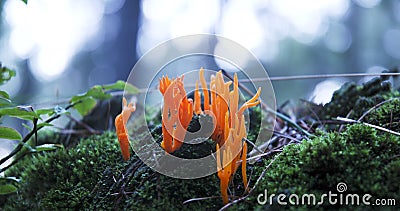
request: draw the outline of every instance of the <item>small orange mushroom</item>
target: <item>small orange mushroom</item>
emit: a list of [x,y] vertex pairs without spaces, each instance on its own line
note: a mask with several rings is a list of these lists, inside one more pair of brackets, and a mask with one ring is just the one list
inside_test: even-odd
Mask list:
[[197,80],[196,83],[194,94],[194,111],[196,115],[198,115],[202,113],[201,106],[201,98],[200,91],[198,91],[199,89],[199,85]]
[[130,156],[129,145],[129,136],[127,132],[126,125],[129,118],[132,112],[136,111],[136,107],[132,102],[127,105],[127,101],[126,98],[123,98],[123,106],[121,114],[118,115],[115,120],[116,133],[117,135],[124,161],[125,161],[129,160]]
[[[224,204],[226,204],[229,202],[228,195],[228,190],[229,184],[232,174],[232,166],[231,168],[232,162],[229,161],[232,159],[232,155],[230,151],[228,150],[224,150],[223,152],[219,151],[219,144],[216,144],[216,154],[217,162],[218,176],[220,180],[220,186],[221,194]],[[220,152],[221,154],[222,153],[223,155],[222,159],[220,154]]]

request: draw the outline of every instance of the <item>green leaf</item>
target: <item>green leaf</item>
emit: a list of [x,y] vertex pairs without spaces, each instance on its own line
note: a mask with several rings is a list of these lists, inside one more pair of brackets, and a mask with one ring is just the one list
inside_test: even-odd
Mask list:
[[4,107],[11,106],[12,104],[12,103],[10,99],[10,97],[8,93],[4,91],[0,91],[0,107]]
[[100,85],[96,85],[89,89],[86,93],[78,95],[72,97],[70,102],[72,103],[76,103],[77,104],[73,107],[83,116],[87,115],[94,107],[96,104],[96,100],[104,100],[108,99],[112,97],[112,95],[108,93],[106,93],[106,91],[117,90],[123,90],[125,89],[128,93],[133,94],[135,94],[139,92],[139,91],[136,87],[121,80],[120,80],[115,83],[101,86]]
[[105,93],[102,87],[97,85],[95,86],[94,86],[88,91],[86,93],[74,96],[71,99],[71,103],[78,103],[73,107],[83,116],[84,116],[90,112],[93,109],[97,102],[96,100],[103,100],[111,98],[111,94]]
[[16,72],[15,71],[5,67],[4,68],[0,62],[0,85],[4,84],[5,83],[10,80],[10,79],[16,75]]
[[99,100],[103,100],[111,98],[111,95],[104,92],[103,88],[101,86],[97,85],[95,86],[93,86],[86,94],[86,96],[91,97],[92,97]]
[[130,94],[136,94],[140,92],[140,90],[136,87],[129,83],[126,83],[125,91]]
[[113,84],[103,85],[103,89],[107,91],[114,90],[125,90],[130,94],[135,94],[139,93],[139,89],[131,84],[121,80],[118,80],[117,82]]
[[73,96],[70,101],[72,103],[76,103],[81,100],[87,97],[86,94],[85,92],[85,94],[81,94]]
[[19,132],[18,133],[15,129],[7,127],[0,126],[0,139],[18,140],[20,140],[22,139],[22,137]]
[[35,112],[38,116],[43,115],[52,115],[54,113],[54,109],[37,109],[39,110],[35,110]]
[[[96,104],[96,100],[91,97],[87,97],[83,99],[82,99],[81,103],[76,104],[74,107],[80,114],[81,116],[85,116],[86,115],[94,108]],[[72,102],[77,102],[80,100],[75,101],[73,96]]]
[[1,97],[0,98],[0,107],[7,107],[12,106],[12,104],[11,100]]
[[108,91],[111,90],[124,90],[125,86],[126,83],[124,81],[120,80],[119,79],[116,83],[112,84],[103,85],[103,89]]
[[14,107],[0,108],[0,117],[5,116],[9,116],[14,117],[25,120],[33,120],[33,119],[38,116],[32,111],[30,111],[27,109],[26,108],[17,106],[18,107]]
[[29,131],[33,129],[28,125],[24,123],[22,123],[22,126],[24,127]]
[[37,126],[38,128],[48,126],[53,126],[53,124],[45,122],[37,124]]
[[8,93],[4,91],[0,91],[0,97],[2,97],[2,98],[10,100],[10,97]]
[[35,147],[36,152],[47,151],[51,151],[64,147],[60,144],[45,144],[41,145]]
[[4,195],[16,192],[18,190],[17,187],[11,184],[2,184],[4,185],[0,185],[0,195]]

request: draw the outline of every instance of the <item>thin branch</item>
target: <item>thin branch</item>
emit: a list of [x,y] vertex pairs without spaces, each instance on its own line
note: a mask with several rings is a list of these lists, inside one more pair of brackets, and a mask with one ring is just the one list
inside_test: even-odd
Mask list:
[[[278,81],[297,80],[312,79],[329,78],[350,77],[355,77],[376,76],[400,76],[400,73],[345,73],[343,74],[325,74],[305,75],[285,76],[277,76],[269,77],[270,82],[271,81]],[[243,83],[250,82],[259,82],[266,81],[269,79],[267,78],[256,78],[254,79],[243,79],[239,80]]]
[[[293,121],[289,118],[284,115],[269,108],[264,102],[260,101],[261,107],[263,107],[267,112],[271,113],[287,122],[291,125],[298,129],[302,132],[308,136],[314,136],[305,130],[295,122]],[[252,96],[254,96],[254,93],[241,83],[238,83],[239,87],[245,91],[247,93]],[[233,81],[233,79],[226,71],[222,70],[222,73],[231,80]]]
[[60,130],[58,132],[61,134],[68,135],[72,134],[77,135],[87,135],[96,134],[100,134],[103,132],[101,131],[96,130],[92,132],[91,132],[87,130],[82,130],[68,129],[56,128]]
[[392,98],[379,103],[371,108],[362,115],[358,120],[359,121],[360,121],[367,115],[374,110],[378,108],[384,104],[388,102],[390,102],[396,99],[400,99],[397,97],[396,98]]
[[[345,124],[341,124],[338,130],[338,133],[341,133],[345,126]],[[351,110],[347,113],[347,114],[345,118],[349,118],[352,113],[353,113],[353,109]]]
[[[278,149],[273,149],[265,153],[251,157],[247,158],[246,160],[248,161],[253,159],[260,158],[266,156],[268,156],[274,153],[278,152],[282,152],[284,150]],[[283,146],[278,146],[280,147],[276,147],[276,148],[280,148]]]
[[242,139],[248,143],[253,146],[254,149],[260,153],[264,153],[263,152],[262,150],[258,148],[258,146],[251,141],[246,138],[244,138]]
[[86,129],[88,131],[93,134],[95,134],[100,133],[94,129],[84,122],[79,120],[78,120],[71,115],[69,114],[65,115],[71,120],[79,125],[80,125]]
[[[312,79],[329,78],[352,77],[380,76],[400,76],[400,73],[347,73],[343,74],[324,74],[306,75],[284,76],[272,76],[268,78],[267,77],[250,79],[239,79],[239,82],[242,83],[261,82],[270,80],[271,81],[275,81],[298,80]],[[61,99],[55,103],[53,102],[32,104],[35,106],[46,105],[55,105],[69,102],[69,98],[64,98],[66,99]],[[145,93],[149,92],[158,91],[158,87],[152,87],[150,88],[138,88],[139,93]],[[116,92],[112,92],[108,93],[114,96],[122,96],[124,92],[125,91],[114,91]],[[195,87],[195,84],[188,84],[184,86],[187,87]]]
[[[268,147],[273,144],[273,143],[277,141],[278,137],[276,136],[272,137],[271,139],[259,146],[259,148],[263,149],[267,149],[267,147]],[[252,152],[248,153],[249,158],[250,157],[254,156],[259,155],[257,151],[257,153],[254,151],[250,151]]]
[[210,199],[221,198],[221,196],[208,196],[210,197],[205,197],[195,198],[189,199],[183,202],[183,204],[191,203],[192,202],[206,200]]
[[[266,77],[247,79],[239,79],[238,82],[241,83],[252,83],[256,82],[275,81],[282,81],[297,80],[318,79],[332,78],[351,77],[357,77],[378,76],[400,76],[400,73],[346,73],[342,74],[319,74],[305,75],[283,76],[276,76]],[[143,93],[154,91],[158,89],[155,87],[149,89],[145,88],[139,89],[140,92]],[[188,84],[184,86],[187,87],[195,87],[195,84]],[[225,74],[227,74],[228,73],[224,70],[220,70]]]
[[4,172],[5,171],[14,165],[20,160],[24,157],[29,154],[31,154],[34,152],[28,152],[26,153],[25,153],[20,156],[19,156],[15,159],[8,165],[3,168],[0,169],[0,172]]
[[396,155],[390,158],[389,160],[392,160],[396,158],[400,157],[400,154]]
[[367,126],[380,130],[386,132],[399,136],[400,136],[400,133],[395,131],[390,130],[386,128],[385,128],[375,125],[368,123],[363,122],[351,119],[342,117],[338,117],[335,119],[349,123],[360,123]]
[[338,120],[332,120],[328,119],[330,120],[324,120],[313,122],[314,125],[319,125],[332,124],[336,125],[347,124],[347,122],[345,122]]
[[301,143],[301,141],[293,137],[276,131],[273,131],[273,132],[276,136],[286,138],[299,143],[300,141]]

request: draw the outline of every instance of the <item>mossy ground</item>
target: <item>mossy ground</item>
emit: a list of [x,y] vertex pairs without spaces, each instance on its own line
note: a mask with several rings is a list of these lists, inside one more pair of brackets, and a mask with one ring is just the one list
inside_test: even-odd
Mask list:
[[6,171],[6,176],[15,176],[22,179],[19,192],[13,196],[9,197],[4,209],[48,209],[53,207],[61,209],[68,207],[73,208],[81,205],[84,201],[84,197],[79,198],[88,194],[93,188],[104,171],[108,168],[114,169],[116,171],[121,168],[120,164],[122,161],[117,142],[113,133],[106,133],[101,136],[93,136],[84,140],[74,148],[67,150],[63,148],[55,152],[36,154],[26,157],[15,166]]
[[[216,174],[203,178],[193,180],[175,179],[159,174],[142,163],[134,154],[128,162],[123,162],[116,137],[111,131],[106,133],[81,140],[77,146],[69,149],[60,149],[55,152],[48,152],[27,157],[15,166],[7,171],[6,175],[19,177],[21,181],[18,193],[4,197],[2,210],[46,210],[50,209],[67,210],[107,210],[116,209],[139,210],[216,210],[223,206],[219,190],[219,180]],[[257,197],[266,190],[270,193],[289,195],[293,193],[300,194],[306,193],[318,196],[329,191],[335,192],[337,183],[342,182],[347,184],[348,189],[345,193],[371,194],[374,198],[393,198],[400,204],[400,137],[359,123],[329,132],[320,131],[315,133],[315,137],[293,144],[287,145],[280,154],[274,154],[264,157],[247,168],[251,188],[265,169],[265,173],[249,197],[229,207],[234,210],[273,209],[357,209],[366,209],[371,207],[358,207],[331,205],[327,203],[317,206],[280,206],[260,205],[257,201]],[[377,103],[392,99],[389,103],[384,103],[364,116],[364,121],[399,132],[400,99],[395,99],[398,95],[380,78],[380,83],[375,82],[362,86],[347,85],[337,92],[330,104],[326,105],[323,116],[327,119],[337,116],[345,116],[351,111],[358,111],[351,116],[357,119]],[[243,196],[240,174],[237,173],[229,189],[233,200]],[[194,149],[185,145],[177,154],[182,157],[201,156],[203,152],[199,150],[197,155],[190,155]],[[253,141],[258,134],[253,132],[258,130],[257,125],[252,125],[248,138]],[[160,130],[155,127],[152,135],[156,140],[160,141]],[[211,141],[203,143],[206,152],[215,147]],[[186,200],[203,197],[209,198],[182,204]],[[351,101],[339,101],[339,95],[348,97]],[[260,117],[260,112],[255,109],[251,118]],[[359,96],[360,90],[366,94]],[[367,101],[372,103],[368,104],[361,103]],[[346,90],[352,90],[349,95]],[[355,100],[351,96],[358,96]]]
[[[267,190],[269,194],[284,194],[288,197],[292,194],[296,194],[300,196],[303,194],[315,194],[317,197],[317,203],[320,199],[319,196],[330,191],[337,194],[337,184],[344,183],[349,187],[345,193],[367,194],[371,194],[374,199],[380,198],[385,199],[393,198],[400,201],[400,188],[399,183],[400,173],[399,164],[400,140],[397,136],[377,131],[375,129],[359,124],[348,126],[348,129],[341,133],[333,132],[319,136],[309,141],[304,140],[301,144],[293,144],[286,147],[282,153],[272,164],[254,191],[255,194],[248,198],[246,203],[239,204],[236,208],[249,208],[262,207],[257,202],[257,196]],[[331,205],[326,200],[324,204],[319,206],[308,206],[314,209],[340,208],[340,205]],[[262,169],[271,162],[271,159],[262,161],[264,162],[260,167],[255,167]],[[298,209],[307,207],[286,206],[286,208]],[[269,202],[264,207],[270,207]],[[273,202],[277,205],[276,201]]]

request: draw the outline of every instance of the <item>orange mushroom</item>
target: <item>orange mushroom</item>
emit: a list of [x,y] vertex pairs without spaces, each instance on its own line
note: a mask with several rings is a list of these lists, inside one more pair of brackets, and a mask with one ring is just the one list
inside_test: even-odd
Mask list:
[[[222,152],[219,151],[219,144],[216,144],[216,148],[217,150],[216,154],[217,162],[218,176],[220,180],[220,186],[221,194],[224,204],[226,204],[229,202],[228,195],[228,190],[229,184],[232,174],[232,166],[231,168],[232,162],[229,161],[232,159],[232,155],[230,151],[229,150],[225,150]],[[221,157],[221,152],[223,155],[222,159]]]
[[194,94],[194,112],[197,116],[198,115],[202,113],[201,106],[201,94],[200,94],[198,81],[196,81],[196,84]]
[[[207,85],[206,81],[204,77],[204,70],[205,69],[201,68],[199,73],[204,99],[204,114],[211,110],[211,111],[214,116],[213,120],[215,125],[215,129],[211,137],[213,140],[221,145],[224,143],[225,139],[224,135],[225,123],[225,114],[228,110],[229,94],[229,87],[232,82],[230,81],[225,83],[223,79],[222,73],[220,70],[215,76],[213,75],[211,76],[210,87],[210,94]],[[200,95],[200,91],[197,85],[196,87],[195,94],[195,113],[198,114],[203,113],[202,111],[198,111],[201,102]],[[210,96],[211,94],[211,101],[209,100]]]
[[[187,128],[192,118],[193,112],[197,115],[202,114],[213,114],[213,121],[215,125],[215,129],[211,137],[216,143],[216,154],[218,175],[220,182],[221,195],[225,204],[229,202],[228,193],[229,184],[234,174],[241,164],[241,167],[244,188],[247,192],[247,177],[246,170],[247,148],[247,143],[242,140],[247,137],[247,133],[245,125],[244,112],[247,108],[253,107],[261,103],[258,99],[260,95],[261,89],[259,88],[256,94],[239,108],[239,99],[238,78],[236,74],[234,75],[233,90],[229,91],[232,81],[225,82],[221,71],[211,76],[211,80],[208,88],[204,75],[204,69],[201,67],[199,75],[201,88],[200,92],[199,83],[197,80],[194,95],[194,102],[186,97],[186,92],[183,87],[183,77],[170,80],[168,77],[163,77],[160,81],[160,91],[164,97],[164,103],[162,121],[162,126],[163,140],[161,145],[169,154],[176,150],[181,146],[185,136]],[[203,110],[201,107],[201,92],[203,95]]]
[[[216,75],[211,77],[210,87],[211,93],[211,101],[208,107],[210,108],[214,116],[214,122],[216,128],[211,137],[217,143],[216,147],[217,151],[217,160],[218,176],[220,180],[221,195],[225,204],[229,201],[227,192],[231,178],[237,170],[240,165],[242,166],[241,170],[242,172],[243,184],[247,192],[247,175],[246,170],[247,148],[247,143],[242,140],[247,137],[247,133],[245,125],[244,113],[245,109],[258,105],[261,102],[258,100],[261,90],[259,88],[256,94],[239,108],[239,99],[238,78],[236,74],[234,75],[233,90],[229,92],[232,81],[224,82],[221,70]],[[203,90],[205,100],[208,93],[204,91],[207,87],[203,85],[205,81],[203,74],[203,68],[200,71],[200,78]],[[200,98],[199,94],[195,92],[195,105],[199,105]],[[196,91],[198,92],[198,86],[196,86]]]
[[116,133],[117,135],[124,161],[125,161],[129,160],[130,156],[129,145],[129,136],[127,132],[126,125],[129,118],[132,112],[136,111],[136,107],[132,102],[127,105],[127,101],[126,98],[123,98],[123,106],[121,114],[118,115],[115,120]]
[[186,133],[187,127],[188,127],[193,115],[193,103],[192,99],[187,99],[186,92],[183,86],[183,76],[170,80],[167,75],[161,79],[159,84],[160,84],[159,90],[163,94],[164,100],[162,115],[162,126],[163,140],[161,145],[167,153],[171,153],[175,151],[180,148],[183,143]]

